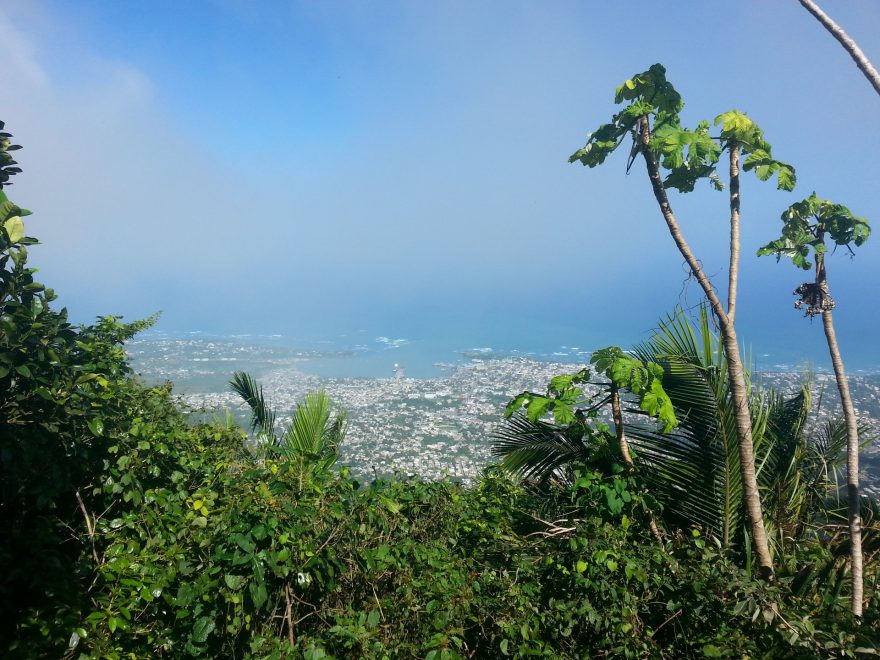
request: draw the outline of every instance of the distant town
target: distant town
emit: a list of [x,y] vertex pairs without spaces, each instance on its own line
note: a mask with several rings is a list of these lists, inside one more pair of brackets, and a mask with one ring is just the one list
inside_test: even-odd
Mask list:
[[[519,357],[481,358],[471,355],[461,364],[448,366],[442,377],[422,379],[407,378],[404,365],[389,362],[388,378],[320,378],[298,369],[303,360],[316,357],[312,354],[294,354],[266,348],[241,347],[221,342],[167,341],[164,349],[153,342],[134,343],[132,353],[137,370],[147,379],[172,380],[181,385],[181,395],[187,404],[204,416],[223,415],[228,410],[242,423],[249,415],[244,403],[225,386],[233,370],[248,370],[258,378],[270,403],[276,408],[281,426],[306,392],[323,388],[348,416],[348,428],[340,459],[357,477],[367,480],[392,474],[436,478],[444,476],[469,482],[494,459],[491,453],[492,435],[503,421],[503,409],[512,396],[524,390],[542,391],[552,376],[577,370],[578,364],[542,361]],[[850,384],[866,440],[880,437],[880,375],[850,377]],[[816,430],[840,412],[833,376],[813,373],[814,409],[808,424]],[[865,491],[880,495],[880,442],[871,442],[862,452],[862,475]],[[754,376],[755,383],[791,395],[799,391],[805,375],[798,373],[761,373]]]

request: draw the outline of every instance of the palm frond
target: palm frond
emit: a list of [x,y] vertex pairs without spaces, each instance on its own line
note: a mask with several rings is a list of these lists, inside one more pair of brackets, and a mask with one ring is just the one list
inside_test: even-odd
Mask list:
[[789,540],[800,536],[806,524],[813,518],[813,509],[816,502],[810,487],[809,461],[812,453],[805,429],[812,402],[811,387],[807,382],[796,395],[787,398],[776,392],[767,392],[764,397],[766,416],[763,432],[768,441],[764,443],[764,449],[761,469],[758,473],[758,480],[762,493],[762,503],[766,523],[770,531],[769,535],[778,553],[783,553]]
[[264,398],[263,389],[250,374],[236,370],[229,382],[231,389],[241,397],[251,410],[251,417],[250,428],[251,432],[257,432],[274,439],[275,411],[270,408]]
[[[836,598],[842,601],[849,601],[845,591],[849,569],[850,547],[848,525],[848,504],[844,494],[834,507],[829,508],[827,522],[820,527],[824,556],[801,567],[791,584],[791,591],[801,596],[812,590],[824,599]],[[860,510],[862,533],[862,550],[868,575],[877,574],[877,561],[880,556],[880,502],[875,498],[861,497]]]
[[662,321],[649,341],[635,348],[635,353],[640,359],[658,362],[664,369],[663,385],[675,408],[681,425],[671,434],[660,434],[649,428],[636,427],[628,429],[640,471],[669,516],[679,524],[698,525],[717,535],[726,546],[732,543],[742,526],[743,515],[739,447],[734,421],[735,412],[730,396],[723,348],[712,331],[707,311],[703,307],[696,325],[680,312]]
[[335,454],[345,434],[345,418],[342,414],[331,422],[331,401],[325,391],[315,391],[307,394],[303,402],[298,403],[292,419],[283,436],[283,446],[301,456],[316,458],[322,458]]
[[502,468],[523,478],[542,482],[553,479],[565,482],[571,476],[565,469],[575,463],[606,464],[617,461],[617,456],[610,446],[606,438],[598,438],[584,425],[578,422],[565,427],[539,420],[532,421],[522,414],[514,414],[501,425],[492,435],[493,439],[492,453],[502,458]]
[[[661,322],[651,339],[634,349],[635,357],[660,364],[664,369],[663,386],[674,407],[680,425],[671,433],[660,433],[655,425],[626,423],[626,430],[636,469],[653,497],[662,505],[662,514],[668,524],[684,527],[695,525],[716,536],[724,545],[749,552],[739,442],[724,350],[713,330],[708,312],[704,307],[695,321],[678,312]],[[765,505],[765,522],[778,550],[783,551],[788,541],[810,531],[828,505],[831,479],[837,475],[846,440],[845,429],[830,425],[817,439],[806,433],[812,398],[809,384],[792,397],[753,388],[747,375],[756,470]],[[507,470],[531,480],[565,479],[567,467],[577,462],[594,463],[607,453],[609,465],[618,459],[616,447],[594,431],[593,436],[575,424],[565,426],[514,416],[495,433],[493,450]]]
[[337,458],[339,446],[344,439],[346,428],[346,415],[341,411],[331,420],[331,400],[324,391],[309,392],[301,403],[297,403],[294,414],[280,439],[274,433],[276,414],[266,402],[262,387],[248,373],[237,371],[229,383],[232,390],[242,397],[251,410],[250,430],[269,439],[271,444],[265,448],[271,452],[315,460],[324,461],[323,465],[328,468]]

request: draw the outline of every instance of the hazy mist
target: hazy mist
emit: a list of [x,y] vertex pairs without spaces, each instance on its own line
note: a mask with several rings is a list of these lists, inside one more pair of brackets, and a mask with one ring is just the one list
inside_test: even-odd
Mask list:
[[[790,265],[753,257],[757,247],[777,235],[781,210],[815,190],[877,223],[880,218],[876,155],[880,149],[880,100],[842,50],[796,2],[435,2],[292,2],[218,2],[0,2],[0,117],[24,149],[17,153],[24,172],[7,193],[34,213],[26,228],[44,244],[32,250],[34,264],[79,321],[110,312],[138,318],[163,309],[163,328],[316,333],[393,323],[404,332],[471,332],[507,323],[515,334],[548,332],[546,319],[591,339],[628,343],[643,337],[659,315],[700,298],[665,230],[639,163],[627,177],[624,153],[594,171],[566,161],[614,111],[613,89],[631,75],[661,61],[687,103],[685,117],[691,124],[735,107],[759,121],[777,156],[796,165],[799,185],[791,195],[748,176],[743,185],[744,242],[740,321],[744,336],[793,338],[818,347],[822,333],[793,311],[791,292],[804,277]],[[843,348],[877,332],[880,236],[875,236],[851,259],[839,252],[828,264]],[[725,281],[727,197],[704,188],[672,200],[688,237],[717,283]],[[876,63],[880,60],[880,4],[862,0],[827,7]]]

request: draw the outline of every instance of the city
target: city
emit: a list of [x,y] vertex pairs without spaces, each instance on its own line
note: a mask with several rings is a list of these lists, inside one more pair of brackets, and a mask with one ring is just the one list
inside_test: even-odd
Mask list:
[[[479,357],[468,351],[468,360],[456,365],[444,365],[444,376],[424,379],[406,378],[402,366],[395,370],[389,363],[389,378],[318,378],[297,368],[303,360],[316,358],[316,354],[201,340],[132,343],[134,363],[145,378],[180,382],[183,400],[195,410],[214,416],[228,410],[242,423],[249,416],[245,404],[225,386],[234,369],[251,371],[259,380],[270,403],[276,408],[280,425],[309,390],[325,389],[337,407],[347,412],[347,435],[341,450],[341,460],[358,478],[367,479],[396,473],[427,478],[448,477],[470,482],[493,458],[491,451],[493,433],[502,421],[503,408],[513,395],[525,390],[542,391],[552,376],[577,370],[579,365],[517,357]],[[880,375],[850,376],[850,384],[865,439],[872,441],[861,451],[863,491],[880,496],[880,443],[873,442],[880,434]],[[815,407],[808,422],[813,432],[840,413],[834,378],[826,373],[812,374]],[[798,392],[805,376],[794,371],[756,374],[755,383],[790,395]]]

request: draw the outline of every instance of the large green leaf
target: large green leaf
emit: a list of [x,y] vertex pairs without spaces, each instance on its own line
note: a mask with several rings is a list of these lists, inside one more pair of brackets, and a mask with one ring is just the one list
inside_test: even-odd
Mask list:
[[24,224],[20,216],[13,216],[5,221],[3,226],[6,231],[11,243],[18,243],[24,236]]
[[282,446],[302,456],[318,458],[327,458],[334,455],[345,434],[345,416],[341,413],[331,421],[331,404],[329,396],[322,391],[308,393],[302,403],[298,403],[293,418],[284,435]]
[[795,266],[808,270],[812,265],[809,259],[811,252],[816,258],[817,262],[823,261],[828,250],[825,242],[827,238],[836,246],[846,247],[852,253],[852,246],[860,246],[870,237],[870,225],[866,219],[855,215],[844,205],[821,199],[813,192],[811,196],[789,206],[781,215],[783,225],[780,237],[769,242],[758,250],[758,256],[776,255],[778,261],[783,256],[790,258]]

